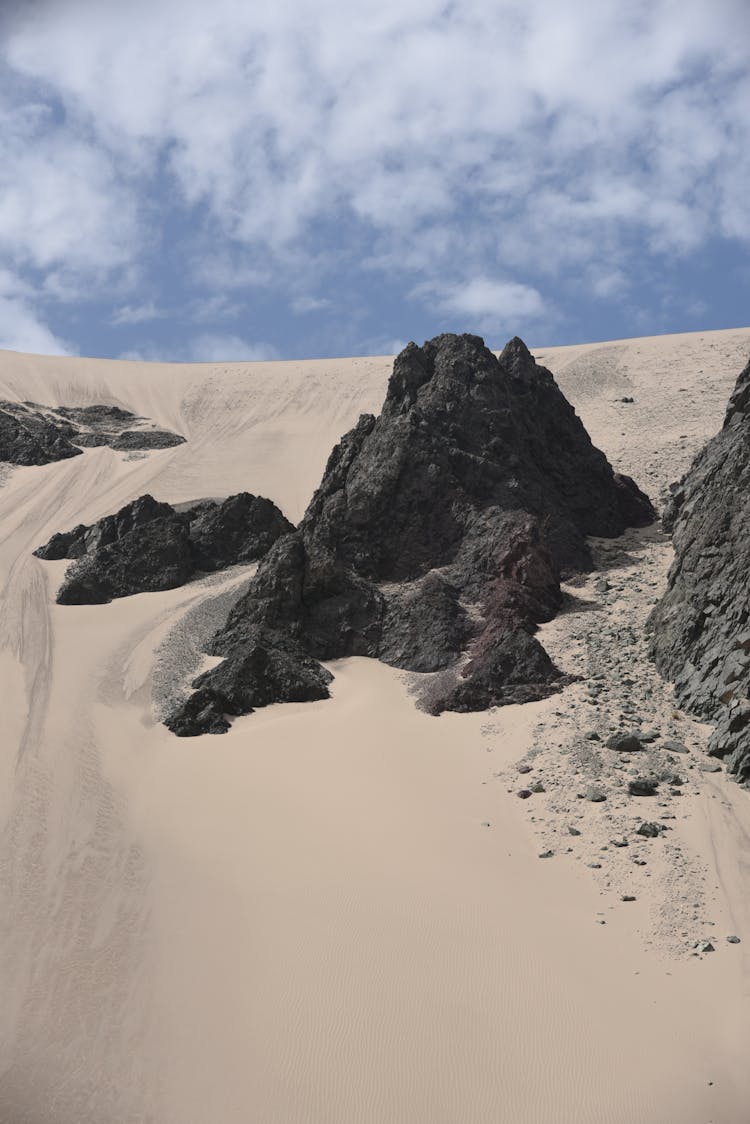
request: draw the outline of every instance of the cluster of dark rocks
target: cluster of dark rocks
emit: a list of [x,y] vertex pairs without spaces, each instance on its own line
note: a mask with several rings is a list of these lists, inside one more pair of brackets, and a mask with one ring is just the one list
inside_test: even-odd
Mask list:
[[671,498],[663,517],[666,529],[671,531],[675,555],[666,592],[650,616],[651,651],[660,672],[674,683],[678,702],[693,713],[716,724],[709,743],[709,753],[726,761],[727,768],[740,782],[750,785],[750,544],[750,362],[740,375],[728,406],[722,430],[704,447],[680,482],[672,486]]
[[331,675],[320,662],[360,654],[415,672],[435,672],[422,704],[432,712],[473,710],[544,697],[567,683],[534,634],[538,624],[552,618],[561,604],[560,576],[593,567],[586,536],[619,536],[627,526],[648,524],[656,517],[649,500],[630,479],[615,474],[603,453],[596,449],[548,370],[538,365],[520,339],[513,339],[497,359],[477,336],[444,334],[419,347],[412,343],[396,358],[381,416],[364,415],[332,451],[320,484],[298,529],[279,539],[262,561],[256,576],[209,647],[223,662],[194,681],[195,692],[167,718],[167,725],[180,736],[224,731],[230,717],[273,702],[326,698]]
[[62,604],[99,604],[136,593],[170,589],[182,585],[200,572],[212,572],[235,564],[252,562],[264,555],[278,538],[292,531],[293,527],[271,500],[241,492],[222,501],[207,500],[177,508],[145,495],[91,525],[80,524],[68,532],[56,534],[34,553],[44,560],[74,559],[58,592],[57,601]]
[[97,405],[74,407],[49,407],[31,402],[0,401],[0,461],[21,466],[43,465],[81,455],[84,448],[107,445],[118,451],[153,450],[184,444],[185,437],[169,431],[142,425],[145,420],[117,406]]

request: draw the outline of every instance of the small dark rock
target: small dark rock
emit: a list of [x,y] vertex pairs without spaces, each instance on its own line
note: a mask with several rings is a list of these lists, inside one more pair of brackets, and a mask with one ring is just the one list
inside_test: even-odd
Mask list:
[[529,789],[522,789],[518,790],[516,794],[519,798],[524,800],[530,798],[532,795],[532,791]]
[[664,826],[653,822],[645,821],[636,829],[636,834],[645,837],[654,838],[659,836],[666,830]]
[[642,797],[650,797],[656,794],[658,787],[658,782],[654,779],[643,777],[638,777],[628,783],[628,793],[633,796]]
[[688,754],[689,752],[688,748],[680,741],[669,739],[662,742],[662,748],[668,752],[680,754]]
[[187,440],[184,436],[167,431],[152,429],[137,429],[122,432],[116,438],[111,447],[117,451],[150,450],[163,449],[183,444]]
[[612,734],[605,743],[608,748],[615,750],[619,752],[629,753],[641,751],[643,748],[642,743],[634,733],[618,732]]

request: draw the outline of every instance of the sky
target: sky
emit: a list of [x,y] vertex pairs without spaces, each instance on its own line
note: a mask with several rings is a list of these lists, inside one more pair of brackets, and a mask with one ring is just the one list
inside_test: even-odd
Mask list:
[[515,333],[540,346],[750,324],[750,89],[748,0],[279,0],[271,4],[241,0],[3,0],[0,10],[0,347],[51,354],[204,361],[387,354],[445,331],[476,331],[496,348]]

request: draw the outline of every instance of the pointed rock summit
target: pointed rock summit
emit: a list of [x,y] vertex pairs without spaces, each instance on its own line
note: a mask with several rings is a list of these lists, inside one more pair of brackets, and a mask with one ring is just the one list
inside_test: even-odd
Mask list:
[[672,496],[664,516],[665,528],[672,531],[675,558],[669,573],[666,592],[650,617],[652,655],[660,672],[674,683],[679,703],[698,715],[717,724],[709,743],[710,754],[727,760],[728,769],[743,783],[750,784],[750,532],[750,361],[738,378],[727,408],[723,429],[702,449],[681,481],[672,487]]
[[227,729],[227,718],[273,702],[327,697],[331,675],[319,662],[354,655],[372,656],[401,669],[442,674],[430,678],[423,703],[430,711],[467,710],[543,697],[565,682],[534,635],[537,624],[552,618],[560,605],[560,575],[592,566],[586,535],[617,536],[629,525],[649,523],[655,516],[649,500],[629,478],[616,475],[545,368],[537,365],[522,340],[514,338],[497,359],[478,336],[443,334],[419,347],[411,342],[396,359],[380,417],[365,414],[332,451],[321,482],[297,531],[280,539],[264,559],[251,586],[209,647],[225,661],[193,682],[195,692],[166,722],[181,736]]

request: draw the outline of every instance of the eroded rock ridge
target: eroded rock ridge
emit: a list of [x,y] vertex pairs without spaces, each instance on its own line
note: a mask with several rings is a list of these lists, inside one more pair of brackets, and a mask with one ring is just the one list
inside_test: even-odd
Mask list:
[[660,673],[674,682],[679,704],[717,725],[709,741],[709,753],[727,761],[727,768],[743,783],[750,784],[750,536],[750,362],[739,376],[727,410],[722,430],[704,447],[680,482],[672,487],[672,496],[664,516],[665,528],[672,531],[675,558],[668,577],[667,591],[650,616],[651,650]]

